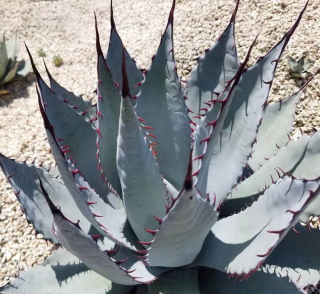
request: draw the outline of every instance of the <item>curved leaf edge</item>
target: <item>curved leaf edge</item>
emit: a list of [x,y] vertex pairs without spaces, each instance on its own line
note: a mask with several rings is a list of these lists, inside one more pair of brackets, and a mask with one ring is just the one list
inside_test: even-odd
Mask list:
[[[320,177],[317,177],[313,179],[298,178],[294,176],[290,173],[289,172],[285,172],[281,167],[277,167],[273,168],[275,169],[278,175],[278,179],[275,181],[270,173],[271,181],[272,181],[270,185],[265,185],[263,189],[258,191],[256,195],[252,196],[242,197],[243,199],[247,199],[246,207],[242,207],[240,210],[236,211],[232,214],[228,215],[230,216],[239,213],[248,207],[249,207],[262,196],[269,187],[274,184],[280,179],[281,179],[286,176],[288,176],[294,179],[306,182],[309,181],[317,181]],[[311,228],[311,217],[318,216],[310,214],[308,222],[304,222],[300,220],[301,225],[307,225],[310,230]],[[298,141],[300,137],[296,138],[298,139],[294,139],[290,138],[285,146],[279,148],[279,150],[282,149],[286,149],[286,148],[290,142],[294,142]],[[240,180],[243,180],[243,182],[255,173],[259,171],[262,167],[262,165],[257,171],[252,174],[249,175],[249,177],[240,177]],[[303,136],[307,136],[311,138],[312,136],[316,134],[320,134],[320,131],[314,131],[310,136],[305,134],[303,134]],[[230,196],[232,195],[232,191],[236,190],[238,183],[234,188],[229,195]],[[228,197],[225,200],[221,205],[228,201]],[[222,218],[228,217],[229,216],[223,214]],[[276,154],[271,158],[273,158],[278,154]],[[241,181],[239,181],[239,184],[241,184]]]
[[[231,95],[233,90],[235,89],[243,73],[249,69],[245,67],[249,58],[252,49],[259,35],[257,35],[253,43],[250,47],[248,51],[244,61],[241,65],[235,76],[228,82],[223,92],[219,94],[219,95],[215,102],[210,106],[211,108],[218,102],[222,104],[221,109],[216,120],[207,125],[211,127],[211,131],[208,137],[203,139],[202,142],[206,145],[203,154],[195,158],[194,160],[199,160],[200,164],[198,168],[193,175],[196,179],[194,185],[196,186],[198,179],[199,171],[201,174],[201,168],[205,159],[207,146],[208,146],[211,135],[214,131],[223,108],[226,103]],[[275,65],[274,72],[275,72],[279,62],[288,42],[298,26],[302,17],[308,6],[309,0],[307,1],[304,6],[293,25],[284,35],[278,43],[267,53],[263,56],[258,59],[255,64],[250,67],[251,68],[253,67],[269,55],[280,44],[285,41],[281,51],[278,59],[272,61]],[[238,180],[230,190],[230,191],[223,201],[221,201],[221,204],[226,200],[228,195],[237,187],[239,181],[241,180],[243,172],[248,169],[248,165],[245,165],[242,170],[244,171],[238,176]],[[256,134],[251,146],[251,150],[248,156],[248,159],[252,157],[253,147],[256,140],[258,134],[259,128],[262,122],[262,116],[257,127]],[[266,82],[269,86],[269,93],[272,86],[273,79]],[[227,97],[223,100],[220,99],[227,93]],[[265,108],[267,104],[267,100],[266,99],[264,106]],[[316,74],[319,72],[317,70]],[[307,81],[306,85],[309,83]],[[229,86],[230,90],[228,91]],[[204,120],[206,116],[205,114]],[[205,197],[204,195],[201,197]]]
[[[318,69],[299,89],[294,93],[288,97],[281,100],[282,101],[271,103],[266,103],[264,109],[270,105],[274,105],[288,101],[295,95],[304,92],[307,87],[316,75],[320,73],[320,69]],[[257,171],[262,168],[263,164],[259,164],[259,168],[254,171],[250,166],[250,159],[246,167],[248,173],[252,173]],[[290,135],[291,134],[287,134],[288,138],[288,140],[286,144],[282,146],[280,146],[276,144],[277,149],[281,149],[282,147],[286,147],[288,144],[292,139]],[[295,104],[293,116],[293,118],[296,110],[296,106],[298,105],[300,98],[299,98],[297,103]],[[257,145],[257,140],[255,140],[253,144],[253,150],[256,143]],[[254,157],[254,153],[252,152],[250,158]],[[272,156],[276,156],[278,152],[274,152],[276,153]],[[304,132],[300,129],[301,135]],[[265,158],[265,160],[269,160],[271,158]],[[260,125],[263,121],[263,115],[262,118]],[[292,126],[292,131],[293,129],[293,124]],[[316,132],[316,128],[315,131],[313,132]],[[239,179],[242,180],[242,178]]]

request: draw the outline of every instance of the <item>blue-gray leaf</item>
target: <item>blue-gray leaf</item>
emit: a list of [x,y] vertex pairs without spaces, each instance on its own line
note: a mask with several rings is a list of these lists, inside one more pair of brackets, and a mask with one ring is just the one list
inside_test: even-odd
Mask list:
[[55,243],[59,243],[52,232],[52,227],[53,219],[52,215],[40,189],[38,177],[40,177],[54,204],[63,206],[69,208],[67,216],[71,218],[76,218],[80,220],[83,226],[84,231],[89,232],[91,225],[82,214],[74,202],[66,187],[50,175],[45,169],[34,165],[23,163],[19,163],[0,154],[0,164],[3,171],[9,181],[24,212],[26,214],[27,220],[33,224],[37,232],[41,233],[44,238],[50,240]]
[[[116,29],[115,24],[113,17],[113,11],[111,6],[111,32],[108,50],[106,58],[106,61],[111,71],[112,75],[114,79],[118,84],[120,89],[122,88],[122,74],[121,70],[122,56],[122,51],[124,46],[120,37]],[[140,89],[139,85],[143,79],[143,74],[141,70],[137,66],[135,62],[131,57],[126,49],[124,47],[125,53],[125,58],[126,70],[129,80],[130,93],[135,96],[139,93]]]
[[239,2],[237,4],[234,13],[228,26],[217,42],[205,53],[205,55],[198,60],[198,64],[191,72],[191,76],[187,83],[187,86],[185,94],[187,99],[186,103],[191,112],[189,113],[191,120],[200,113],[203,113],[200,108],[208,108],[208,103],[212,100],[216,99],[218,94],[220,94],[225,89],[226,83],[234,77],[239,67],[240,63],[237,54],[235,42],[235,37],[234,33],[235,29],[235,18]]
[[253,147],[252,157],[248,161],[250,168],[254,171],[258,170],[268,159],[275,155],[280,147],[284,147],[289,141],[288,136],[292,131],[296,104],[297,104],[304,90],[313,77],[312,77],[294,94],[286,99],[276,103],[268,104],[264,110],[261,126],[260,125],[257,137],[257,143]]
[[193,187],[191,190],[184,189],[170,204],[167,215],[160,221],[160,228],[154,233],[154,238],[151,242],[146,255],[146,261],[152,266],[178,267],[192,263],[197,256],[201,249],[204,241],[211,228],[218,218],[218,213],[213,204],[201,197]]
[[[239,211],[242,207],[243,208],[246,203],[249,204],[252,202],[252,197],[257,198],[262,191],[285,173],[291,174],[295,177],[310,180],[320,177],[320,166],[314,163],[320,160],[319,150],[320,146],[320,131],[310,136],[304,135],[295,141],[290,141],[286,147],[279,149],[277,155],[271,158],[257,171],[251,176],[245,180],[235,188],[222,209],[223,216]],[[307,222],[310,215],[320,215],[320,196],[314,202],[310,204],[304,213],[299,217],[302,221]]]
[[61,248],[56,251],[41,265],[35,268],[31,268],[27,271],[21,272],[19,277],[3,288],[0,288],[1,293],[6,294],[19,294],[23,293],[30,294],[49,294],[53,293],[58,294],[88,294],[127,294],[133,286],[127,286],[115,284],[91,270],[76,257],[64,249]]
[[148,294],[183,294],[200,294],[198,281],[198,268],[193,268],[191,269],[176,269],[166,273],[162,274],[155,282],[148,286],[148,290],[149,290]]
[[299,216],[307,207],[319,194],[320,180],[314,181],[304,181],[292,179],[287,175],[269,187],[263,195],[247,209],[239,213],[221,220],[214,225],[204,244],[203,249],[193,264],[194,266],[201,265],[214,268],[230,274],[245,275],[248,277],[253,271],[257,270],[288,232],[299,220]]
[[39,87],[39,94],[43,105],[51,125],[53,125],[55,134],[60,146],[65,154],[73,160],[76,160],[76,167],[81,170],[91,187],[97,189],[98,194],[107,202],[108,201],[107,196],[109,194],[109,190],[106,184],[101,179],[100,171],[97,169],[98,165],[98,161],[96,157],[96,146],[95,142],[96,138],[96,132],[92,124],[86,121],[83,116],[73,109],[73,107],[56,95],[46,84],[41,77],[34,63],[31,54],[27,48],[33,70],[36,76]]
[[97,149],[98,147],[97,155],[99,158],[99,163],[98,168],[100,169],[102,177],[108,182],[118,195],[122,195],[121,186],[116,163],[117,142],[119,119],[120,111],[121,95],[114,81],[110,70],[105,62],[101,49],[98,30],[96,20],[96,43],[98,60],[97,61],[98,80],[97,91],[98,96],[97,103],[97,129],[99,130],[97,133]]
[[119,133],[117,143],[117,165],[122,188],[122,193],[125,207],[131,226],[140,240],[146,241],[150,240],[150,234],[143,230],[146,228],[153,230],[157,229],[158,224],[154,217],[164,217],[165,213],[166,196],[164,186],[155,159],[150,151],[140,128],[138,119],[131,104],[131,100],[128,95],[122,99],[120,113]]
[[137,99],[137,103],[135,108],[138,116],[146,121],[142,126],[147,131],[157,138],[150,140],[159,144],[153,147],[155,151],[160,172],[177,190],[181,189],[188,162],[188,158],[191,146],[191,130],[189,125],[190,121],[181,88],[174,57],[173,36],[173,15],[175,3],[173,2],[166,30],[162,37],[159,47],[150,67],[141,86],[141,91]]
[[[267,55],[262,58],[254,65],[244,72],[237,85],[237,77],[233,85],[230,90],[230,96],[221,108],[221,113],[218,117],[218,122],[213,121],[213,130],[210,135],[209,141],[204,142],[207,146],[199,172],[197,186],[204,198],[207,191],[212,199],[214,193],[216,193],[218,202],[224,200],[238,181],[248,161],[257,133],[263,113],[263,106],[266,103],[277,65],[286,46],[299,23],[306,8],[305,6],[293,26],[284,36],[281,40]],[[208,113],[216,107],[214,103]],[[248,55],[245,61],[240,68],[240,70],[247,61]],[[218,98],[220,102],[224,95]],[[201,142],[196,141],[195,144],[201,144]]]

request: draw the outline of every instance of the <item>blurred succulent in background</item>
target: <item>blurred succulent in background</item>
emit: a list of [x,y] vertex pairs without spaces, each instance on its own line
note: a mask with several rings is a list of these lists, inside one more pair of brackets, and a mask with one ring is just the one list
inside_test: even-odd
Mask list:
[[238,3],[228,26],[217,42],[200,58],[187,83],[183,85],[177,74],[173,43],[173,16],[175,5],[174,0],[166,28],[148,71],[141,71],[124,47],[117,32],[111,9],[111,34],[106,58],[102,53],[96,19],[97,81],[97,108],[60,86],[48,72],[50,87],[44,82],[30,56],[37,81],[38,100],[48,140],[57,168],[17,162],[1,155],[0,160],[1,167],[12,187],[28,220],[44,238],[62,246],[40,266],[21,273],[20,277],[1,290],[3,294],[25,293],[156,294],[173,294],[316,293],[320,277],[320,233],[314,223],[320,214],[320,132],[294,140],[290,138],[296,105],[309,81],[298,92],[278,103],[268,104],[268,96],[279,60],[289,40],[299,23],[307,4],[292,27],[272,50],[250,67],[246,68],[255,40],[241,64],[238,58],[235,43],[235,20]]
[[309,67],[313,64],[314,64],[314,61],[309,60],[307,54],[306,56],[302,56],[301,58],[297,60],[289,56],[288,58],[288,62],[290,69],[292,78],[299,78],[301,79],[307,77],[308,71],[307,71]]
[[1,43],[0,44],[0,87],[12,81],[26,76],[29,72],[31,68],[29,61],[24,61],[24,60],[17,62],[17,59],[19,51],[19,45],[17,41],[17,37],[15,33],[7,43],[4,35]]
[[63,58],[59,55],[55,55],[53,58],[53,62],[56,67],[60,67],[63,63]]
[[39,57],[46,57],[46,53],[42,48],[37,51],[39,52],[37,52]]

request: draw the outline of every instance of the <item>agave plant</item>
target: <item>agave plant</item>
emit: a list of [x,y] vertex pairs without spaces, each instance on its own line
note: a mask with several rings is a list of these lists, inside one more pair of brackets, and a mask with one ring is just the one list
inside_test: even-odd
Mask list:
[[12,80],[21,78],[27,75],[31,68],[30,63],[23,60],[17,63],[17,59],[19,51],[19,45],[17,42],[17,38],[16,34],[11,37],[11,39],[6,43],[4,34],[3,39],[0,45],[0,86],[2,86],[12,81]]
[[288,57],[288,63],[290,68],[291,74],[292,77],[297,78],[306,78],[308,73],[308,68],[315,62],[308,59],[308,56],[302,56],[301,58],[297,60],[291,57]]
[[295,107],[307,84],[292,96],[278,103],[268,104],[267,99],[277,65],[284,49],[299,23],[306,8],[307,3],[293,26],[273,49],[250,68],[246,67],[254,41],[243,63],[238,62],[234,34],[238,3],[228,26],[218,41],[200,58],[187,83],[183,85],[177,74],[173,46],[173,16],[175,5],[174,0],[166,29],[148,72],[142,73],[124,47],[117,32],[111,9],[111,35],[106,59],[101,50],[96,20],[97,74],[97,109],[62,87],[49,75],[50,87],[43,81],[30,56],[34,72],[37,78],[38,101],[49,143],[58,169],[16,162],[1,155],[1,166],[17,197],[27,218],[44,238],[60,246],[42,265],[28,270],[3,289],[1,293],[110,293],[114,294],[135,293],[163,294],[176,293],[306,293],[317,290],[320,274],[320,232],[311,228],[309,219],[320,214],[320,165],[320,133],[316,132],[311,136],[303,135],[295,141],[290,138]]

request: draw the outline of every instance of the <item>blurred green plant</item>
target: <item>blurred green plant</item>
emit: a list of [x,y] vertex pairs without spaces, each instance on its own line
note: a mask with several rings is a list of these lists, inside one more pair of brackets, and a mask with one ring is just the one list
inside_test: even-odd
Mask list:
[[298,58],[297,60],[289,56],[288,58],[288,62],[290,69],[292,78],[298,78],[302,79],[307,77],[308,73],[307,69],[315,62],[310,60],[309,60],[307,54],[306,56],[302,56],[299,60]]
[[3,35],[2,42],[0,40],[0,87],[12,81],[26,76],[29,72],[31,68],[30,62],[24,60],[17,62],[17,60],[19,49],[19,45],[17,41],[17,36],[15,33],[7,43],[5,40],[5,35]]
[[59,55],[55,55],[53,58],[53,62],[55,66],[60,67],[63,63],[63,58]]
[[37,52],[39,57],[46,57],[46,53],[42,48],[37,51],[39,52]]

